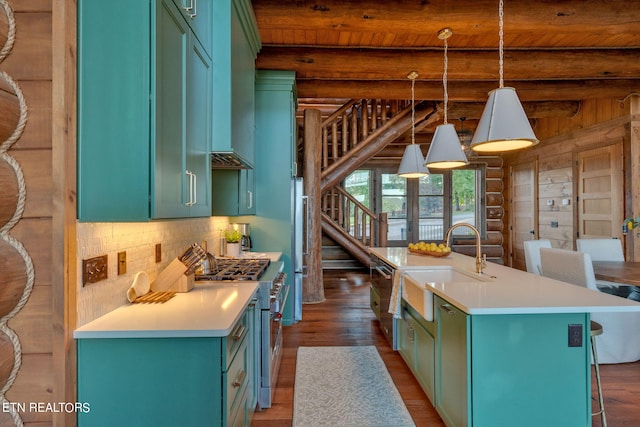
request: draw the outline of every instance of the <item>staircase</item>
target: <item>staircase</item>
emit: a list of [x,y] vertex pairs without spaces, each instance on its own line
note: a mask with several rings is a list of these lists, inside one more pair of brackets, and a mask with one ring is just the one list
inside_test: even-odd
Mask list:
[[[385,213],[376,215],[342,188],[340,184],[348,175],[360,167],[381,150],[411,128],[411,102],[399,100],[360,99],[349,101],[322,122],[322,154],[321,167],[323,254],[323,268],[358,268],[369,266],[369,255],[367,247],[386,246],[387,225]],[[415,105],[415,123],[423,121],[423,126],[438,118],[439,114],[434,107],[421,102]]]

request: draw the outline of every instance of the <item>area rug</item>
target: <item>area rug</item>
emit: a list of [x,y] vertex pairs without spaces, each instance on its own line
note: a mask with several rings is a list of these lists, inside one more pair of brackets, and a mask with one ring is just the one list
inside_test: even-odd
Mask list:
[[293,427],[335,426],[344,427],[402,427],[415,425],[375,346],[333,346],[329,347],[298,347],[294,391]]

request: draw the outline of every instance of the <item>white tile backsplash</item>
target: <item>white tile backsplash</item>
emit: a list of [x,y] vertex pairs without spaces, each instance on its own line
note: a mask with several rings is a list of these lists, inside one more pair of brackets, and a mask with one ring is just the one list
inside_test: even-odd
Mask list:
[[[125,293],[131,284],[136,273],[145,270],[152,280],[176,257],[182,254],[190,244],[207,240],[209,252],[218,256],[220,230],[227,230],[228,217],[213,217],[183,220],[159,221],[144,223],[77,223],[77,285],[77,326],[82,326],[90,321],[107,313],[124,304],[128,304]],[[108,256],[108,279],[82,287],[82,260],[105,254]],[[121,276],[117,276],[117,252],[126,251],[127,263],[127,272]],[[155,264],[155,246],[159,242],[162,246],[162,262]]]

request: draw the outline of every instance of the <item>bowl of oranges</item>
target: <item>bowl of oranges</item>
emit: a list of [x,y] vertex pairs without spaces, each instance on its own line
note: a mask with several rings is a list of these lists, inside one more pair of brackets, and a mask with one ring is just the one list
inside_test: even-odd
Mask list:
[[451,252],[451,248],[441,243],[440,244],[433,242],[428,243],[423,241],[415,243],[409,243],[408,247],[408,251],[415,254],[424,255],[435,257],[444,257],[448,256]]

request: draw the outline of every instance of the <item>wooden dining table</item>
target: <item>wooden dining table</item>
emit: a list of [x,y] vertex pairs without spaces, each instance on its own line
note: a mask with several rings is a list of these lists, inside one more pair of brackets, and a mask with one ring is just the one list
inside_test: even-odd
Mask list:
[[633,300],[640,301],[640,262],[626,261],[593,261],[593,267],[596,279],[617,283],[621,285],[629,285],[633,287],[628,298]]

